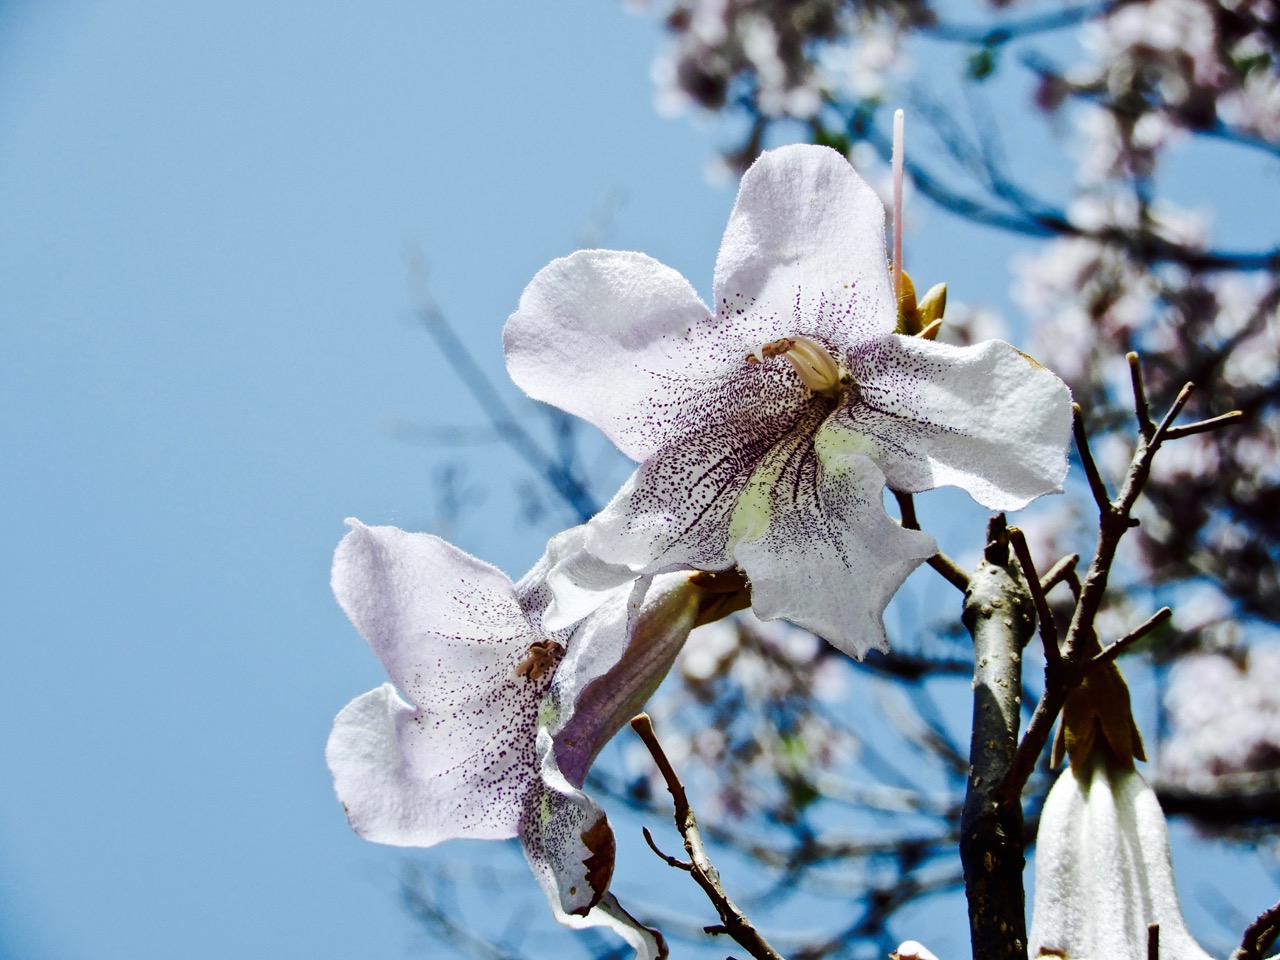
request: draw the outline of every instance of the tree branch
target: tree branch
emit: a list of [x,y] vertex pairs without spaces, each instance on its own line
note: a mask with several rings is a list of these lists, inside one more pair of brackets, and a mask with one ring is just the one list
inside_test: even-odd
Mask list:
[[690,858],[688,865],[671,858],[657,850],[646,832],[651,847],[664,859],[681,869],[687,869],[715,907],[721,919],[723,931],[759,960],[784,960],[761,935],[723,889],[718,872],[709,859],[683,785],[662,748],[647,714],[641,713],[631,720],[631,726],[642,739],[658,767],[675,804],[674,819]]
[[1035,630],[1034,603],[1009,552],[1002,515],[991,522],[986,557],[971,577],[962,617],[974,641],[974,699],[969,781],[962,815],[960,851],[968,900],[972,948],[974,957],[1026,958],[1025,899],[1022,878],[1025,863],[1021,804],[1001,804],[996,793],[1006,778],[1017,747],[1020,722],[1021,651]]

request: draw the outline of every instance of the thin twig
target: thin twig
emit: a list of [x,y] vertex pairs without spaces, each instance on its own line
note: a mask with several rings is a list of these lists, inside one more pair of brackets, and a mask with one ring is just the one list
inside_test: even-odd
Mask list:
[[1111,507],[1111,501],[1109,493],[1093,458],[1089,445],[1082,410],[1078,404],[1073,404],[1073,433],[1084,471],[1096,504],[1104,513]]
[[1172,440],[1209,431],[1238,422],[1244,417],[1243,411],[1234,410],[1224,414],[1204,420],[1182,426],[1172,427],[1166,431],[1164,436],[1166,440]]
[[1076,603],[1068,632],[1061,646],[1062,662],[1057,668],[1046,663],[1045,689],[1028,724],[1006,778],[996,795],[998,804],[1015,804],[1048,740],[1055,721],[1068,696],[1095,663],[1113,658],[1168,616],[1161,612],[1123,638],[1115,649],[1102,650],[1094,627],[1120,540],[1136,522],[1130,514],[1147,481],[1155,454],[1169,435],[1172,424],[1191,396],[1193,384],[1186,384],[1157,426],[1151,419],[1138,354],[1128,354],[1134,393],[1134,412],[1141,432],[1121,491],[1114,501],[1108,500],[1084,441],[1083,418],[1076,408],[1076,439],[1100,509],[1099,535],[1094,555],[1082,585],[1076,593]]
[[1189,400],[1194,390],[1194,385],[1188,381],[1182,388],[1157,428],[1155,435],[1152,440],[1153,446],[1163,439],[1168,439],[1168,432],[1171,428],[1173,422]]
[[1122,653],[1171,617],[1172,612],[1169,607],[1163,607],[1142,624],[1106,647],[1089,661],[1088,670],[1115,659]]
[[[645,712],[631,719],[631,726],[642,739],[659,769],[675,804],[674,819],[690,858],[689,865],[673,864],[688,870],[715,907],[723,923],[723,931],[759,960],[783,960],[782,956],[768,944],[723,889],[718,872],[708,857],[684,787],[656,737],[651,720]],[[649,845],[657,852],[652,840]]]
[[1047,664],[1052,664],[1054,670],[1061,657],[1058,634],[1055,622],[1023,533],[1018,527],[1010,527],[1008,531],[1009,539],[1021,568],[1023,577],[1035,606],[1040,635],[1044,649]]
[[1139,358],[1137,352],[1129,352],[1126,357],[1130,370],[1131,381],[1134,400],[1135,414],[1140,434],[1148,439],[1153,431],[1154,425],[1150,419],[1149,410]]
[[642,833],[646,842],[650,848],[658,857],[666,862],[670,866],[688,872],[692,872],[693,868],[692,864],[667,854],[657,846],[647,826],[642,826]]
[[1147,925],[1147,960],[1159,960],[1160,952],[1160,928],[1158,923],[1152,923]]
[[1073,553],[1059,559],[1040,579],[1040,588],[1046,596],[1057,584],[1074,578],[1074,568],[1079,562],[1081,556],[1077,553]]

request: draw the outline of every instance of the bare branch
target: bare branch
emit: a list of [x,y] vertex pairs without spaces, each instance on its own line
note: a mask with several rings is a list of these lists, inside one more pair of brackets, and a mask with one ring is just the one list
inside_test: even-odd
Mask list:
[[1237,423],[1244,417],[1244,413],[1238,409],[1224,414],[1190,424],[1169,428],[1165,433],[1165,440],[1172,440],[1217,429],[1221,427]]
[[784,960],[756,930],[744,913],[737,907],[724,890],[717,871],[708,857],[683,785],[662,748],[647,714],[642,713],[631,720],[631,726],[642,739],[658,767],[675,804],[675,822],[690,858],[689,871],[717,910],[726,933],[758,960]]
[[1082,410],[1078,404],[1073,404],[1073,432],[1083,468],[1096,504],[1103,513],[1107,512],[1111,506],[1110,495],[1096,465],[1089,446]]
[[1055,622],[1023,533],[1018,527],[1011,527],[1008,531],[1009,539],[1022,570],[1022,575],[1034,602],[1042,643],[1045,653],[1046,660],[1055,670],[1061,658],[1059,639]]
[[1115,641],[1100,652],[1088,663],[1087,670],[1115,659],[1122,653],[1171,617],[1172,612],[1169,607],[1163,607],[1150,617],[1141,625]]
[[1058,560],[1040,579],[1040,588],[1046,596],[1059,583],[1068,581],[1074,577],[1074,568],[1079,563],[1080,557],[1078,553],[1072,553]]

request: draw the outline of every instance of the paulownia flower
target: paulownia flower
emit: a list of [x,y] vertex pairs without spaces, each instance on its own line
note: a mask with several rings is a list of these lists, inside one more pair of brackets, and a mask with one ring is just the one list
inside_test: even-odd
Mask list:
[[1160,960],[1209,960],[1209,955],[1192,939],[1183,919],[1175,888],[1166,823],[1154,792],[1131,766],[1115,760],[1108,749],[1093,750],[1083,764],[1067,766],[1049,793],[1041,814],[1035,872],[1035,900],[1029,938],[1032,958],[1067,958],[1073,960],[1147,960],[1148,924],[1158,924]]
[[1071,418],[1069,393],[1058,377],[998,340],[962,349],[894,333],[897,315],[886,262],[883,206],[841,155],[825,147],[793,146],[765,153],[745,175],[716,261],[713,312],[681,275],[640,253],[586,250],[547,265],[527,287],[504,332],[508,372],[528,394],[590,421],[640,466],[616,497],[589,525],[584,547],[603,567],[643,574],[686,567],[713,571],[738,566],[751,581],[754,609],[764,618],[787,617],[860,657],[871,646],[884,648],[883,607],[908,574],[937,549],[931,537],[890,520],[882,505],[884,485],[906,493],[957,484],[990,509],[1015,510],[1041,494],[1061,490]]
[[331,583],[341,606],[385,666],[392,681],[353,700],[337,717],[325,751],[337,794],[355,831],[367,839],[395,845],[427,847],[451,838],[499,839],[517,836],[558,920],[571,926],[609,925],[647,959],[666,955],[661,938],[632,919],[607,890],[614,863],[614,836],[602,809],[580,790],[588,768],[602,746],[657,687],[693,626],[743,605],[734,586],[695,585],[688,574],[669,574],[610,590],[590,617],[574,627],[549,634],[540,625],[550,595],[544,573],[559,555],[577,548],[581,527],[558,536],[536,568],[515,586],[503,573],[433,536],[349,522],[352,528],[336,550]]

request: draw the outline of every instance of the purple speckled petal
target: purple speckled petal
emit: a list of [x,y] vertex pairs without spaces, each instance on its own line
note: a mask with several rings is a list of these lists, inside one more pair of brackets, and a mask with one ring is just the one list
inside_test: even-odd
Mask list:
[[400,845],[427,846],[452,837],[501,838],[517,835],[558,920],[573,927],[604,926],[623,936],[643,960],[658,960],[668,954],[660,935],[635,921],[607,891],[614,864],[615,839],[602,809],[579,789],[595,754],[658,685],[696,620],[701,592],[683,575],[633,578],[599,591],[600,605],[573,630],[550,635],[566,649],[557,670],[533,681],[514,675],[532,643],[549,638],[537,625],[552,598],[545,580],[555,558],[580,547],[582,530],[569,531],[553,542],[539,564],[514,587],[502,573],[434,537],[354,522],[335,554],[332,585],[339,602],[395,680],[354,700],[338,715],[325,752],[338,793],[354,829],[369,840]]
[[598,426],[627,455],[641,461],[676,439],[741,415],[742,405],[755,406],[763,418],[771,411],[751,402],[761,379],[781,377],[793,387],[784,405],[793,409],[806,399],[785,360],[754,371],[745,358],[764,344],[796,333],[817,339],[840,357],[850,343],[888,333],[896,321],[885,262],[883,209],[877,197],[837,152],[826,148],[799,145],[766,153],[746,174],[720,250],[715,272],[716,314],[709,312],[684,277],[642,254],[614,251],[582,251],[549,264],[530,282],[503,333],[509,375],[532,397],[549,402]]
[[934,540],[928,533],[905,529],[887,516],[882,505],[883,476],[874,462],[856,450],[858,440],[827,427],[816,438],[798,438],[786,451],[775,451],[737,502],[732,527],[737,539],[733,555],[751,582],[753,610],[763,619],[784,618],[811,630],[852,656],[860,658],[870,649],[888,649],[882,619],[884,607],[913,569],[937,551]]
[[383,663],[403,698],[386,686],[357,699],[339,715],[327,752],[337,791],[355,830],[370,840],[401,845],[428,846],[453,837],[500,838],[514,836],[526,795],[538,772],[535,744],[537,711],[550,679],[531,681],[513,676],[530,643],[537,639],[504,574],[434,537],[386,527],[365,527],[355,522],[336,552],[332,580],[339,603]]
[[585,548],[603,560],[651,573],[682,566],[713,570],[733,566],[730,523],[739,496],[767,461],[785,457],[790,446],[811,436],[833,406],[810,398],[796,383],[786,382],[775,367],[761,367],[765,374],[717,421],[690,413],[691,431],[661,449],[640,466],[608,505],[588,525]]
[[856,352],[851,371],[859,386],[855,398],[841,414],[842,425],[875,440],[875,458],[893,489],[914,492],[951,484],[965,490],[980,503],[994,510],[1013,510],[1046,493],[1061,492],[1067,468],[1066,452],[1071,430],[1071,396],[1061,379],[1005,342],[991,341],[963,348],[893,334]]
[[559,922],[575,928],[603,926],[622,936],[637,952],[638,960],[660,960],[668,955],[662,935],[633,919],[607,890],[613,872],[616,844],[612,829],[598,805],[565,779],[555,764],[551,735],[545,730],[539,732],[538,746],[543,762],[541,782],[531,794],[520,825],[520,838],[525,855]]

